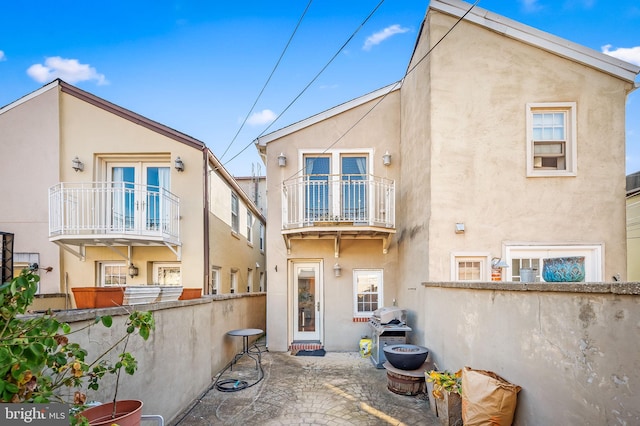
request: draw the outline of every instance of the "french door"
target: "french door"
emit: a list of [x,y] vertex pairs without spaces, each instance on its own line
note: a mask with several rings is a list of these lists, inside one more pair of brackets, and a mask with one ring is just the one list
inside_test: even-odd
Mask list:
[[322,303],[322,286],[320,272],[320,262],[294,262],[293,267],[293,311],[294,315],[293,328],[294,330],[293,337],[295,341],[321,341],[321,332],[323,308]]
[[170,168],[164,165],[140,162],[136,163],[110,164],[108,172],[111,194],[111,230],[126,231],[140,230],[149,231],[162,231],[162,223],[166,223],[167,208],[163,202],[163,191],[168,191],[170,187],[169,182]]

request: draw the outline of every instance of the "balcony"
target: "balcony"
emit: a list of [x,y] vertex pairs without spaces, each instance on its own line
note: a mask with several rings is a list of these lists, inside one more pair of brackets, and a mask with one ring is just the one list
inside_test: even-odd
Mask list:
[[324,174],[299,176],[283,182],[282,214],[282,233],[289,250],[291,239],[303,239],[307,237],[322,238],[331,238],[335,240],[336,258],[339,254],[339,244],[341,238],[362,239],[383,239],[383,253],[387,252],[391,237],[395,232],[395,182],[385,178],[368,175],[328,175]]
[[[80,258],[84,258],[85,246],[101,245],[108,246],[165,245],[180,258],[180,244],[179,215],[180,201],[178,197],[162,187],[135,184],[126,182],[89,182],[87,183],[59,183],[49,189],[49,240],[61,246]],[[73,246],[80,247],[76,251]]]

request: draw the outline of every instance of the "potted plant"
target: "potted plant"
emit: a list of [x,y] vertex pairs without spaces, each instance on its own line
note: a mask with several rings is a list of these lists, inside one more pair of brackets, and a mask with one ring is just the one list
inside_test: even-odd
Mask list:
[[[123,335],[93,361],[89,362],[88,351],[76,343],[71,342],[69,338],[72,332],[69,324],[60,322],[51,311],[37,315],[26,315],[28,306],[32,303],[40,277],[25,269],[20,276],[0,285],[0,402],[19,403],[29,402],[36,403],[61,402],[72,405],[74,414],[83,409],[86,401],[85,386],[92,390],[97,390],[101,379],[108,373],[115,375],[116,380],[113,404],[114,408],[122,369],[128,374],[133,374],[138,366],[135,359],[126,349],[130,337],[136,333],[146,341],[155,325],[152,312],[133,312],[129,315]],[[99,323],[106,327],[111,327],[113,319],[109,316],[102,316],[76,332]],[[87,410],[71,417],[71,424],[88,424]],[[114,352],[118,353],[116,362],[112,364],[107,359]],[[109,423],[122,423],[110,418]],[[65,399],[73,393],[71,401]],[[112,413],[122,410],[113,408]]]
[[462,426],[462,402],[461,398],[462,382],[462,372],[460,369],[457,373],[452,373],[448,371],[440,371],[432,370],[425,373],[427,385],[427,389],[430,391],[428,396],[433,412],[434,402],[435,404],[435,412],[444,425],[457,426]]

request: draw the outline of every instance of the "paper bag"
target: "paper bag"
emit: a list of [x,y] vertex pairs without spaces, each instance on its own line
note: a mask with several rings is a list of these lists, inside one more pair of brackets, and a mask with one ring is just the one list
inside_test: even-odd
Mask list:
[[517,401],[517,394],[522,388],[508,382],[493,372],[481,370],[475,370],[469,367],[465,367],[462,372],[462,418],[465,426],[483,426],[487,425],[498,426],[508,426],[512,424]]

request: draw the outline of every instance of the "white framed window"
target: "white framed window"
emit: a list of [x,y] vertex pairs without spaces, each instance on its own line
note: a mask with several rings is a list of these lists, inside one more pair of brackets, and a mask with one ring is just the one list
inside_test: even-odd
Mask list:
[[122,286],[126,285],[128,268],[125,262],[104,262],[100,264],[100,286]]
[[265,274],[264,272],[260,272],[259,275],[259,290],[260,292],[264,292],[265,284]]
[[238,270],[234,269],[230,271],[230,293],[237,293],[238,277]]
[[490,267],[488,266],[490,261],[489,254],[485,253],[452,253],[451,270],[451,276],[453,281],[473,281],[475,282],[490,281]]
[[213,266],[211,270],[211,294],[219,294],[220,290],[220,268],[215,266]]
[[372,315],[375,310],[383,306],[383,269],[354,269],[353,272],[354,317],[363,317]]
[[247,240],[249,243],[253,243],[253,222],[254,224],[253,214],[249,211],[247,211]]
[[155,262],[153,265],[153,280],[154,284],[169,286],[177,286],[181,285],[181,266],[179,263],[169,262],[164,263]]
[[505,268],[507,281],[521,281],[521,274],[522,268],[535,268],[535,278],[537,281],[544,282],[543,273],[543,259],[562,257],[585,257],[585,282],[603,282],[603,256],[604,250],[602,244],[589,244],[579,245],[569,244],[565,245],[551,244],[527,245],[517,244],[508,244],[505,248],[505,258],[511,267]]
[[239,202],[237,194],[233,193],[231,195],[231,207],[232,227],[232,231],[236,233],[240,232],[239,231]]
[[259,230],[259,249],[260,251],[264,251],[264,246],[265,230],[264,225],[261,221],[260,223]]
[[577,176],[576,107],[576,102],[559,102],[557,103],[530,103],[526,104],[527,112],[526,116],[527,158],[527,176],[532,177],[559,176]]
[[249,293],[253,291],[253,269],[248,269],[247,272],[247,293]]

